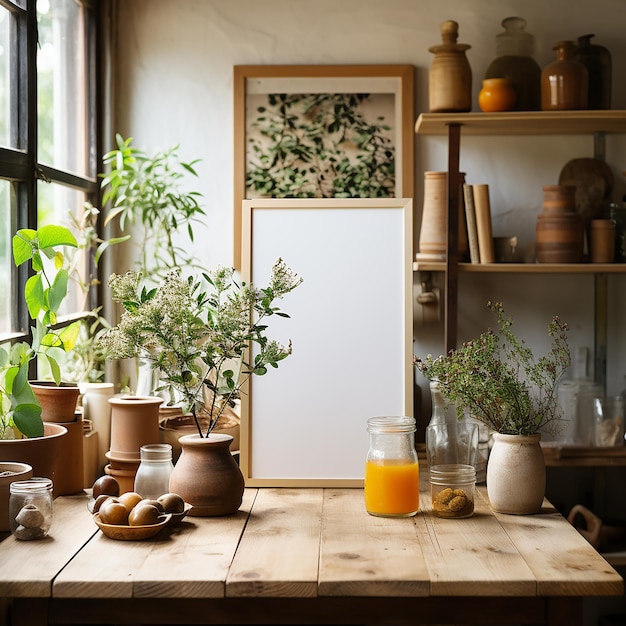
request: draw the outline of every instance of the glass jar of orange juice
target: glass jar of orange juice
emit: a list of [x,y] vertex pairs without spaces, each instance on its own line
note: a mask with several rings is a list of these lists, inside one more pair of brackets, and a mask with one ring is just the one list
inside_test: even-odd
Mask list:
[[416,426],[414,418],[405,416],[369,417],[367,424],[370,442],[366,460],[364,488],[365,507],[369,514],[382,517],[408,517],[416,515],[419,508],[419,467],[414,441]]

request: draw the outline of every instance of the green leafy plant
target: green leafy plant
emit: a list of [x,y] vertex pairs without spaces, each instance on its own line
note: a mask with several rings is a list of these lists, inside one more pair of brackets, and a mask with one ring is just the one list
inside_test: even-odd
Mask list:
[[[118,324],[105,332],[99,341],[107,357],[119,359],[137,357],[148,362],[159,374],[161,385],[155,392],[167,392],[171,404],[182,404],[184,411],[192,414],[199,434],[207,438],[227,407],[233,407],[240,396],[241,387],[251,375],[263,375],[291,353],[291,344],[286,347],[267,337],[267,318],[273,316],[288,317],[275,303],[303,282],[279,259],[273,266],[269,285],[261,290],[247,283],[238,284],[233,280],[234,269],[221,267],[209,273],[202,272],[203,281],[182,277],[180,268],[171,269],[157,288],[147,289],[138,272],[129,272],[124,275],[113,274],[109,281],[114,301],[122,303],[124,310]],[[245,356],[252,347],[256,350],[252,357]]]
[[387,133],[391,128],[380,115],[372,122],[364,116],[362,105],[371,99],[369,94],[269,94],[265,105],[257,107],[257,115],[251,125],[259,133],[249,140],[248,149],[252,159],[246,177],[246,188],[262,197],[387,197],[395,195],[395,150]]
[[[130,234],[103,240],[100,236],[96,225],[101,212],[89,202],[85,202],[77,215],[69,211],[68,227],[75,236],[77,247],[66,254],[66,262],[69,280],[78,286],[83,298],[80,310],[86,310],[89,305],[89,295],[92,289],[101,283],[97,275],[97,269],[103,254],[112,246],[130,240]],[[65,380],[72,382],[99,382],[104,380],[104,357],[97,348],[97,339],[111,325],[101,314],[102,306],[96,306],[79,323],[79,332],[72,350],[66,355],[63,368]]]
[[530,435],[543,430],[550,433],[557,432],[561,424],[561,411],[557,399],[557,385],[571,363],[571,356],[567,340],[568,325],[555,316],[548,325],[548,334],[551,339],[551,347],[547,354],[536,359],[531,350],[512,331],[513,320],[504,310],[502,303],[488,302],[488,308],[497,315],[498,332],[488,330],[474,340],[466,342],[459,348],[436,358],[429,355],[424,359],[416,357],[413,364],[428,380],[437,380],[439,389],[448,403],[456,403],[457,416],[461,419],[467,408],[472,416],[486,425],[492,430],[504,434]]
[[199,267],[185,242],[176,243],[181,231],[185,231],[190,242],[194,242],[194,226],[205,214],[198,201],[200,192],[183,192],[183,184],[185,177],[198,175],[194,167],[198,160],[187,162],[180,160],[178,153],[179,145],[150,156],[144,151],[132,145],[133,138],[126,139],[116,134],[117,149],[111,151],[103,156],[103,163],[109,170],[102,174],[103,204],[112,203],[106,217],[105,226],[117,218],[122,233],[131,226],[139,223],[144,227],[138,242],[139,257],[137,268],[146,280],[156,283],[165,277],[166,273],[173,267]]
[[59,352],[72,350],[78,333],[78,323],[76,322],[57,330],[57,314],[66,295],[69,278],[63,251],[66,247],[76,247],[76,240],[70,230],[62,226],[48,225],[37,230],[21,229],[13,236],[13,254],[15,265],[19,267],[30,260],[34,274],[25,283],[24,295],[29,314],[35,325],[31,328],[32,342],[5,343],[0,348],[0,438],[13,438],[17,436],[38,437],[44,434],[40,405],[29,383],[29,369],[31,361],[41,355],[46,358],[56,383],[60,384],[61,376],[58,360]]

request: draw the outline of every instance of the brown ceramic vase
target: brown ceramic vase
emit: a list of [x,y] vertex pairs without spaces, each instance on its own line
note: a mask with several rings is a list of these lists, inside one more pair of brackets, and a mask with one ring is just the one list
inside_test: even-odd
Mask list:
[[575,45],[573,41],[560,41],[554,48],[558,58],[543,69],[541,79],[541,110],[579,110],[587,108],[588,98],[588,72],[586,67],[574,58]]
[[53,481],[55,498],[59,494],[55,484],[58,478],[58,465],[63,462],[62,453],[64,441],[67,436],[67,430],[62,424],[44,423],[44,436],[40,437],[9,440],[0,440],[0,461],[8,461],[29,464],[32,468],[33,476],[49,478]]
[[584,227],[582,216],[577,212],[575,205],[575,187],[569,186],[552,185],[543,187],[544,195],[543,212],[537,217],[536,232],[536,251],[537,261],[541,263],[578,263],[583,261]]
[[191,507],[189,515],[200,517],[222,516],[235,513],[241,505],[244,489],[244,479],[240,469],[230,452],[230,446],[233,440],[232,436],[213,433],[207,438],[196,435],[183,435],[179,440],[182,451],[171,475],[169,484],[171,492],[179,494]]

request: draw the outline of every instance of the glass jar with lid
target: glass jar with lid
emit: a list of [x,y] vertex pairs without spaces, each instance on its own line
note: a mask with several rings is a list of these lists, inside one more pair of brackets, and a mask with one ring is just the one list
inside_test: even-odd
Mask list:
[[509,17],[500,22],[505,31],[496,35],[496,51],[497,57],[490,63],[485,74],[484,79],[501,78],[509,79],[515,95],[514,110],[528,111],[533,110],[539,110],[541,106],[541,69],[534,57],[534,39],[533,35],[525,31],[526,20],[520,17]]
[[140,447],[140,456],[141,460],[135,477],[134,486],[134,491],[138,493],[145,499],[155,499],[169,492],[169,480],[173,469],[172,456],[172,446],[169,444],[147,444]]
[[369,514],[382,517],[408,517],[416,515],[419,508],[419,469],[414,437],[416,429],[415,418],[404,416],[369,417],[367,424],[370,442],[366,459],[364,489],[365,506]]
[[9,509],[9,525],[11,533],[18,539],[23,540],[39,539],[47,536],[53,519],[53,482],[49,478],[41,477],[36,477],[26,480],[13,482],[10,486]]
[[429,480],[431,487],[431,497],[433,514],[438,517],[445,518],[468,518],[474,513],[474,494],[476,478],[476,472],[474,466],[465,464],[447,464],[432,466],[429,470]]

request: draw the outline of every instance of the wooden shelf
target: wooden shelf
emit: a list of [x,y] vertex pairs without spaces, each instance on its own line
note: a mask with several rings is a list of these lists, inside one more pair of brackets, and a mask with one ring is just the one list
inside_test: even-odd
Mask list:
[[626,446],[614,447],[599,447],[565,446],[547,443],[542,445],[546,467],[626,467]]
[[[520,263],[500,263],[482,264],[458,263],[458,269],[459,273],[522,273],[541,274],[566,273],[577,274],[626,273],[626,263],[598,264],[587,263],[577,264]],[[446,262],[432,262],[414,262],[413,271],[438,271],[442,272],[446,270]]]
[[583,111],[541,111],[485,113],[424,113],[418,117],[415,127],[415,133],[425,135],[447,135],[451,124],[461,124],[463,135],[551,135],[564,134],[619,133],[626,132],[626,110],[585,110]]

